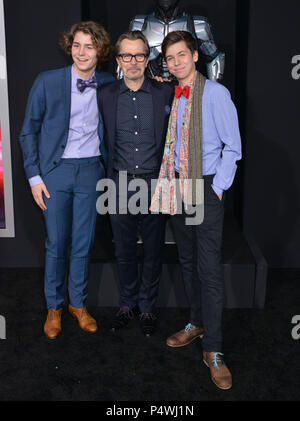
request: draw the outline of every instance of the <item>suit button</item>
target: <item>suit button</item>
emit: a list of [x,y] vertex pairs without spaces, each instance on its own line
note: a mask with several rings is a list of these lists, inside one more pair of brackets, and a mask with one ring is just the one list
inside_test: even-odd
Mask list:
[[61,148],[64,149],[65,149],[65,145],[62,145]]
[[55,165],[57,165],[57,162],[55,161],[52,163]]

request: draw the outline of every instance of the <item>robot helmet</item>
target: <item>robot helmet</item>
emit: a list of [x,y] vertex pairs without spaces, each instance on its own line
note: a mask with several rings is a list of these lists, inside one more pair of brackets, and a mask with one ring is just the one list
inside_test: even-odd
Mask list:
[[170,9],[175,9],[177,6],[180,0],[156,0],[156,2],[157,6],[158,6],[165,11],[169,10]]

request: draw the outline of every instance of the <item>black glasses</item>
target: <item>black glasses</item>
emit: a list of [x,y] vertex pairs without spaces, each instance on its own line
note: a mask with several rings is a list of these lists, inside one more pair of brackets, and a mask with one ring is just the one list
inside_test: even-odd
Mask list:
[[141,63],[144,62],[148,56],[149,55],[140,53],[138,54],[133,55],[131,54],[118,54],[118,58],[119,56],[122,60],[122,61],[127,63],[131,62],[134,57],[136,61],[137,62]]

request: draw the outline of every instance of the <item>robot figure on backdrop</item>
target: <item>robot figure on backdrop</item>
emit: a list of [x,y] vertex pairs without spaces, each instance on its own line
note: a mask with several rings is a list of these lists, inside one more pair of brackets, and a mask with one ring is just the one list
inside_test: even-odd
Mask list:
[[206,17],[200,16],[192,16],[191,14],[181,11],[179,7],[180,0],[155,0],[155,8],[154,12],[148,15],[138,15],[130,22],[130,30],[141,30],[148,40],[151,50],[147,72],[149,77],[159,76],[165,78],[173,78],[168,69],[161,52],[161,45],[166,35],[170,32],[178,30],[188,31],[197,39],[200,51],[205,58],[207,70],[207,75],[209,79],[217,82],[222,80],[225,66],[225,54],[219,51],[216,45],[212,34],[210,25]]

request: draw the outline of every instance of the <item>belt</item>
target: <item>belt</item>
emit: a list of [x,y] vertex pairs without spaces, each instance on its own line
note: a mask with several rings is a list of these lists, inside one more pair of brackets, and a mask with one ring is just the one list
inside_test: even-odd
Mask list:
[[158,173],[156,171],[155,173],[151,173],[135,174],[131,174],[129,173],[127,174],[128,178],[133,179],[140,178],[144,179],[142,178],[156,178],[158,177]]
[[[127,178],[130,179],[135,179],[140,178],[142,179],[147,178],[151,178],[155,179],[158,178],[159,174],[159,171],[155,172],[147,173],[135,174],[127,173]],[[113,170],[117,173],[119,173],[121,171],[115,170]]]

